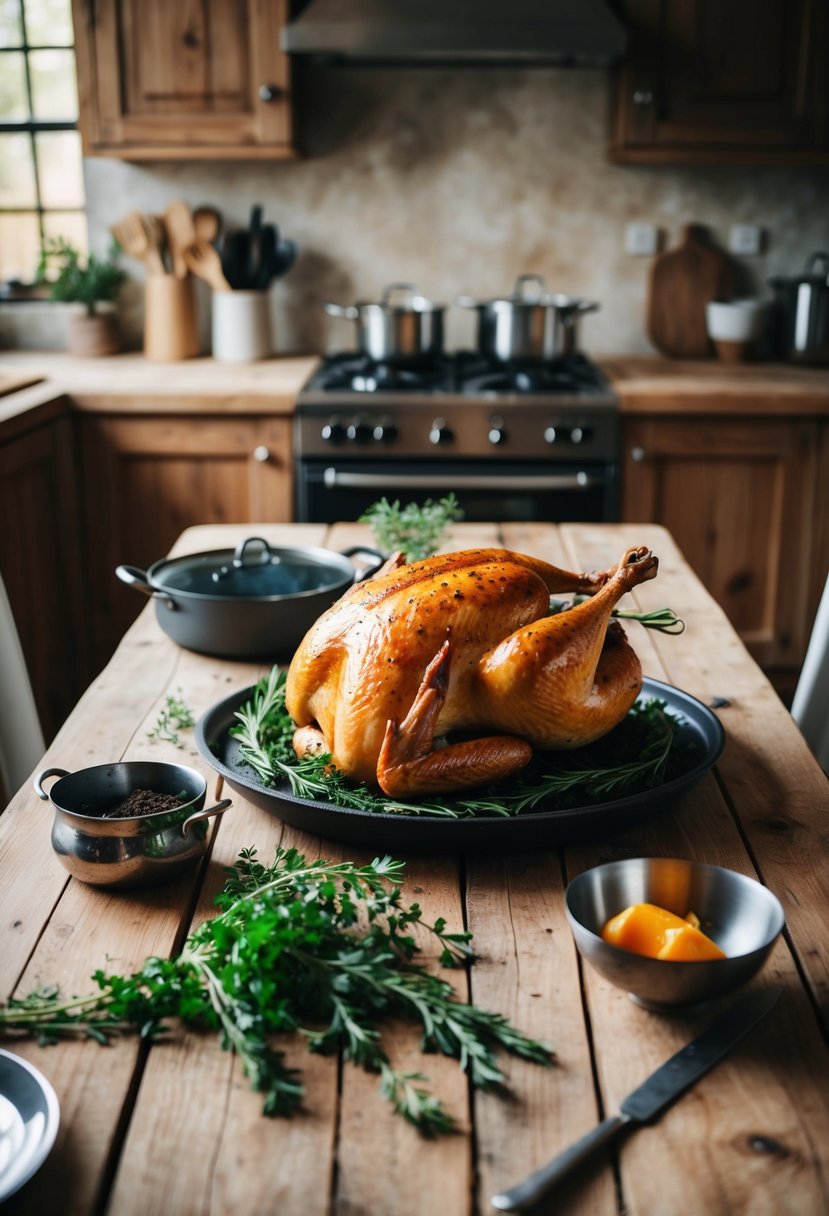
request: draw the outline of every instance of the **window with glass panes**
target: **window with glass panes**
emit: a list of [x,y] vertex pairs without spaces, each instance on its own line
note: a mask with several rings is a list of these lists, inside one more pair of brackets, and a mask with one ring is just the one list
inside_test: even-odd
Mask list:
[[87,250],[87,237],[80,137],[77,128],[78,108],[72,21],[69,0],[0,0],[0,284],[34,282],[43,241],[60,236],[83,252]]

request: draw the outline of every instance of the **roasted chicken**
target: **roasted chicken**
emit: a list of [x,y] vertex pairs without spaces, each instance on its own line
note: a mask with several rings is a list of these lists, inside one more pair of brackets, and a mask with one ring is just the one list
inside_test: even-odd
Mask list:
[[[628,550],[614,569],[593,574],[569,572],[532,557],[500,549],[476,549],[441,555],[394,568],[352,588],[311,627],[291,662],[286,685],[286,706],[297,726],[293,746],[298,755],[325,751],[344,774],[399,798],[458,790],[506,777],[526,765],[534,749],[572,749],[594,741],[624,718],[641,689],[641,664],[611,612],[624,593],[657,574],[658,561],[645,547]],[[591,597],[565,611],[549,616],[550,592],[584,594]],[[444,741],[452,731],[472,736]]]

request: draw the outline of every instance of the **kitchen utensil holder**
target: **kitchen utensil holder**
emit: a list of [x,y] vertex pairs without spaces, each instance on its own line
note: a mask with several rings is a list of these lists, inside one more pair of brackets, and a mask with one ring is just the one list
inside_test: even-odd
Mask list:
[[167,274],[149,274],[146,280],[145,306],[144,349],[146,358],[153,361],[168,362],[186,359],[199,355],[199,346],[195,298],[193,281],[190,277],[180,278]]
[[265,291],[247,290],[232,290],[212,293],[212,351],[215,359],[228,362],[246,362],[268,357],[272,352],[272,335],[269,308],[269,293]]

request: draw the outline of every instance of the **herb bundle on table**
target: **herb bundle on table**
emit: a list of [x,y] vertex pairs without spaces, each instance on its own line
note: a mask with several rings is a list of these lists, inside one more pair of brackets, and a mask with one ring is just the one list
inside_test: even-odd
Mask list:
[[454,1118],[424,1086],[422,1074],[396,1070],[383,1047],[380,1027],[386,1019],[403,1016],[421,1025],[423,1049],[456,1058],[474,1086],[484,1089],[504,1081],[495,1055],[498,1048],[544,1066],[552,1062],[551,1050],[512,1027],[502,1016],[457,1001],[450,984],[415,960],[419,950],[412,930],[423,930],[439,941],[443,966],[452,966],[471,957],[470,933],[448,933],[444,921],[425,922],[418,904],[404,905],[400,889],[404,863],[384,857],[364,866],[320,860],[309,862],[295,850],[277,849],[272,866],[260,864],[253,849],[243,852],[216,901],[220,911],[191,934],[178,958],[150,958],[139,971],[127,976],[95,972],[96,993],[64,1000],[54,989],[43,989],[0,1008],[0,1033],[31,1033],[47,1044],[66,1034],[84,1034],[106,1044],[111,1035],[132,1030],[150,1038],[160,1035],[171,1018],[219,1031],[223,1047],[237,1052],[254,1089],[263,1094],[266,1115],[288,1115],[300,1106],[303,1092],[300,1076],[271,1045],[273,1034],[292,1031],[303,1036],[312,1052],[342,1052],[345,1058],[379,1075],[381,1090],[396,1112],[428,1135],[452,1130]]

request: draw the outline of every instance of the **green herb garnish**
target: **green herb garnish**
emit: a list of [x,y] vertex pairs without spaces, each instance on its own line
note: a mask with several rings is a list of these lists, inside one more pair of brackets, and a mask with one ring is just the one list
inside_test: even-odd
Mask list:
[[[615,618],[637,621],[645,627],[666,633],[677,635],[684,633],[685,629],[685,623],[683,619],[677,616],[672,609],[666,607],[647,612],[613,609],[611,615]],[[586,596],[575,596],[572,600],[566,601],[551,598],[550,605],[550,615],[556,615],[561,612],[566,611],[590,598]]]
[[284,707],[285,673],[276,668],[256,687],[252,699],[235,714],[240,724],[229,732],[238,740],[242,760],[253,768],[266,786],[286,778],[294,796],[363,811],[458,818],[492,815],[512,816],[539,808],[581,806],[652,788],[693,767],[694,745],[676,742],[677,719],[666,710],[665,703],[657,699],[636,703],[623,721],[600,741],[570,752],[538,753],[526,768],[504,788],[493,785],[479,792],[442,799],[427,798],[411,804],[377,794],[363,784],[354,784],[333,766],[330,754],[296,758],[290,745],[295,726]]
[[442,966],[452,966],[471,958],[470,933],[448,933],[443,919],[427,924],[417,903],[406,906],[400,897],[404,863],[384,857],[364,866],[320,860],[309,862],[294,849],[277,848],[273,865],[261,865],[254,849],[243,851],[216,901],[220,913],[203,923],[188,939],[180,955],[174,959],[149,958],[138,972],[125,976],[94,972],[95,993],[62,1001],[56,988],[43,988],[0,1008],[0,1032],[33,1033],[44,1044],[68,1034],[81,1034],[105,1044],[116,1033],[131,1031],[152,1039],[166,1030],[169,1019],[177,1018],[189,1026],[218,1030],[223,1047],[238,1053],[254,1090],[263,1094],[265,1115],[289,1115],[300,1106],[304,1090],[298,1072],[287,1067],[283,1053],[272,1047],[272,1036],[283,1031],[303,1034],[312,1052],[342,1052],[345,1059],[379,1074],[381,1091],[397,1112],[427,1135],[451,1131],[455,1119],[421,1084],[422,1074],[395,1070],[381,1042],[382,1022],[404,1016],[422,1026],[424,1049],[455,1058],[477,1088],[489,1088],[505,1081],[495,1055],[498,1048],[544,1066],[552,1063],[552,1051],[513,1028],[502,1016],[457,1001],[452,985],[414,960],[419,952],[412,930],[426,931],[440,944]]
[[196,722],[192,711],[182,698],[181,689],[178,689],[178,696],[168,695],[153,728],[147,732],[147,738],[156,741],[168,741],[181,748],[178,730],[192,727]]
[[450,524],[463,519],[463,512],[452,492],[436,502],[430,499],[421,504],[413,502],[401,507],[399,499],[391,503],[384,497],[367,509],[360,518],[360,522],[368,523],[372,529],[377,545],[388,553],[399,550],[403,551],[408,562],[419,560],[434,554],[445,540]]

